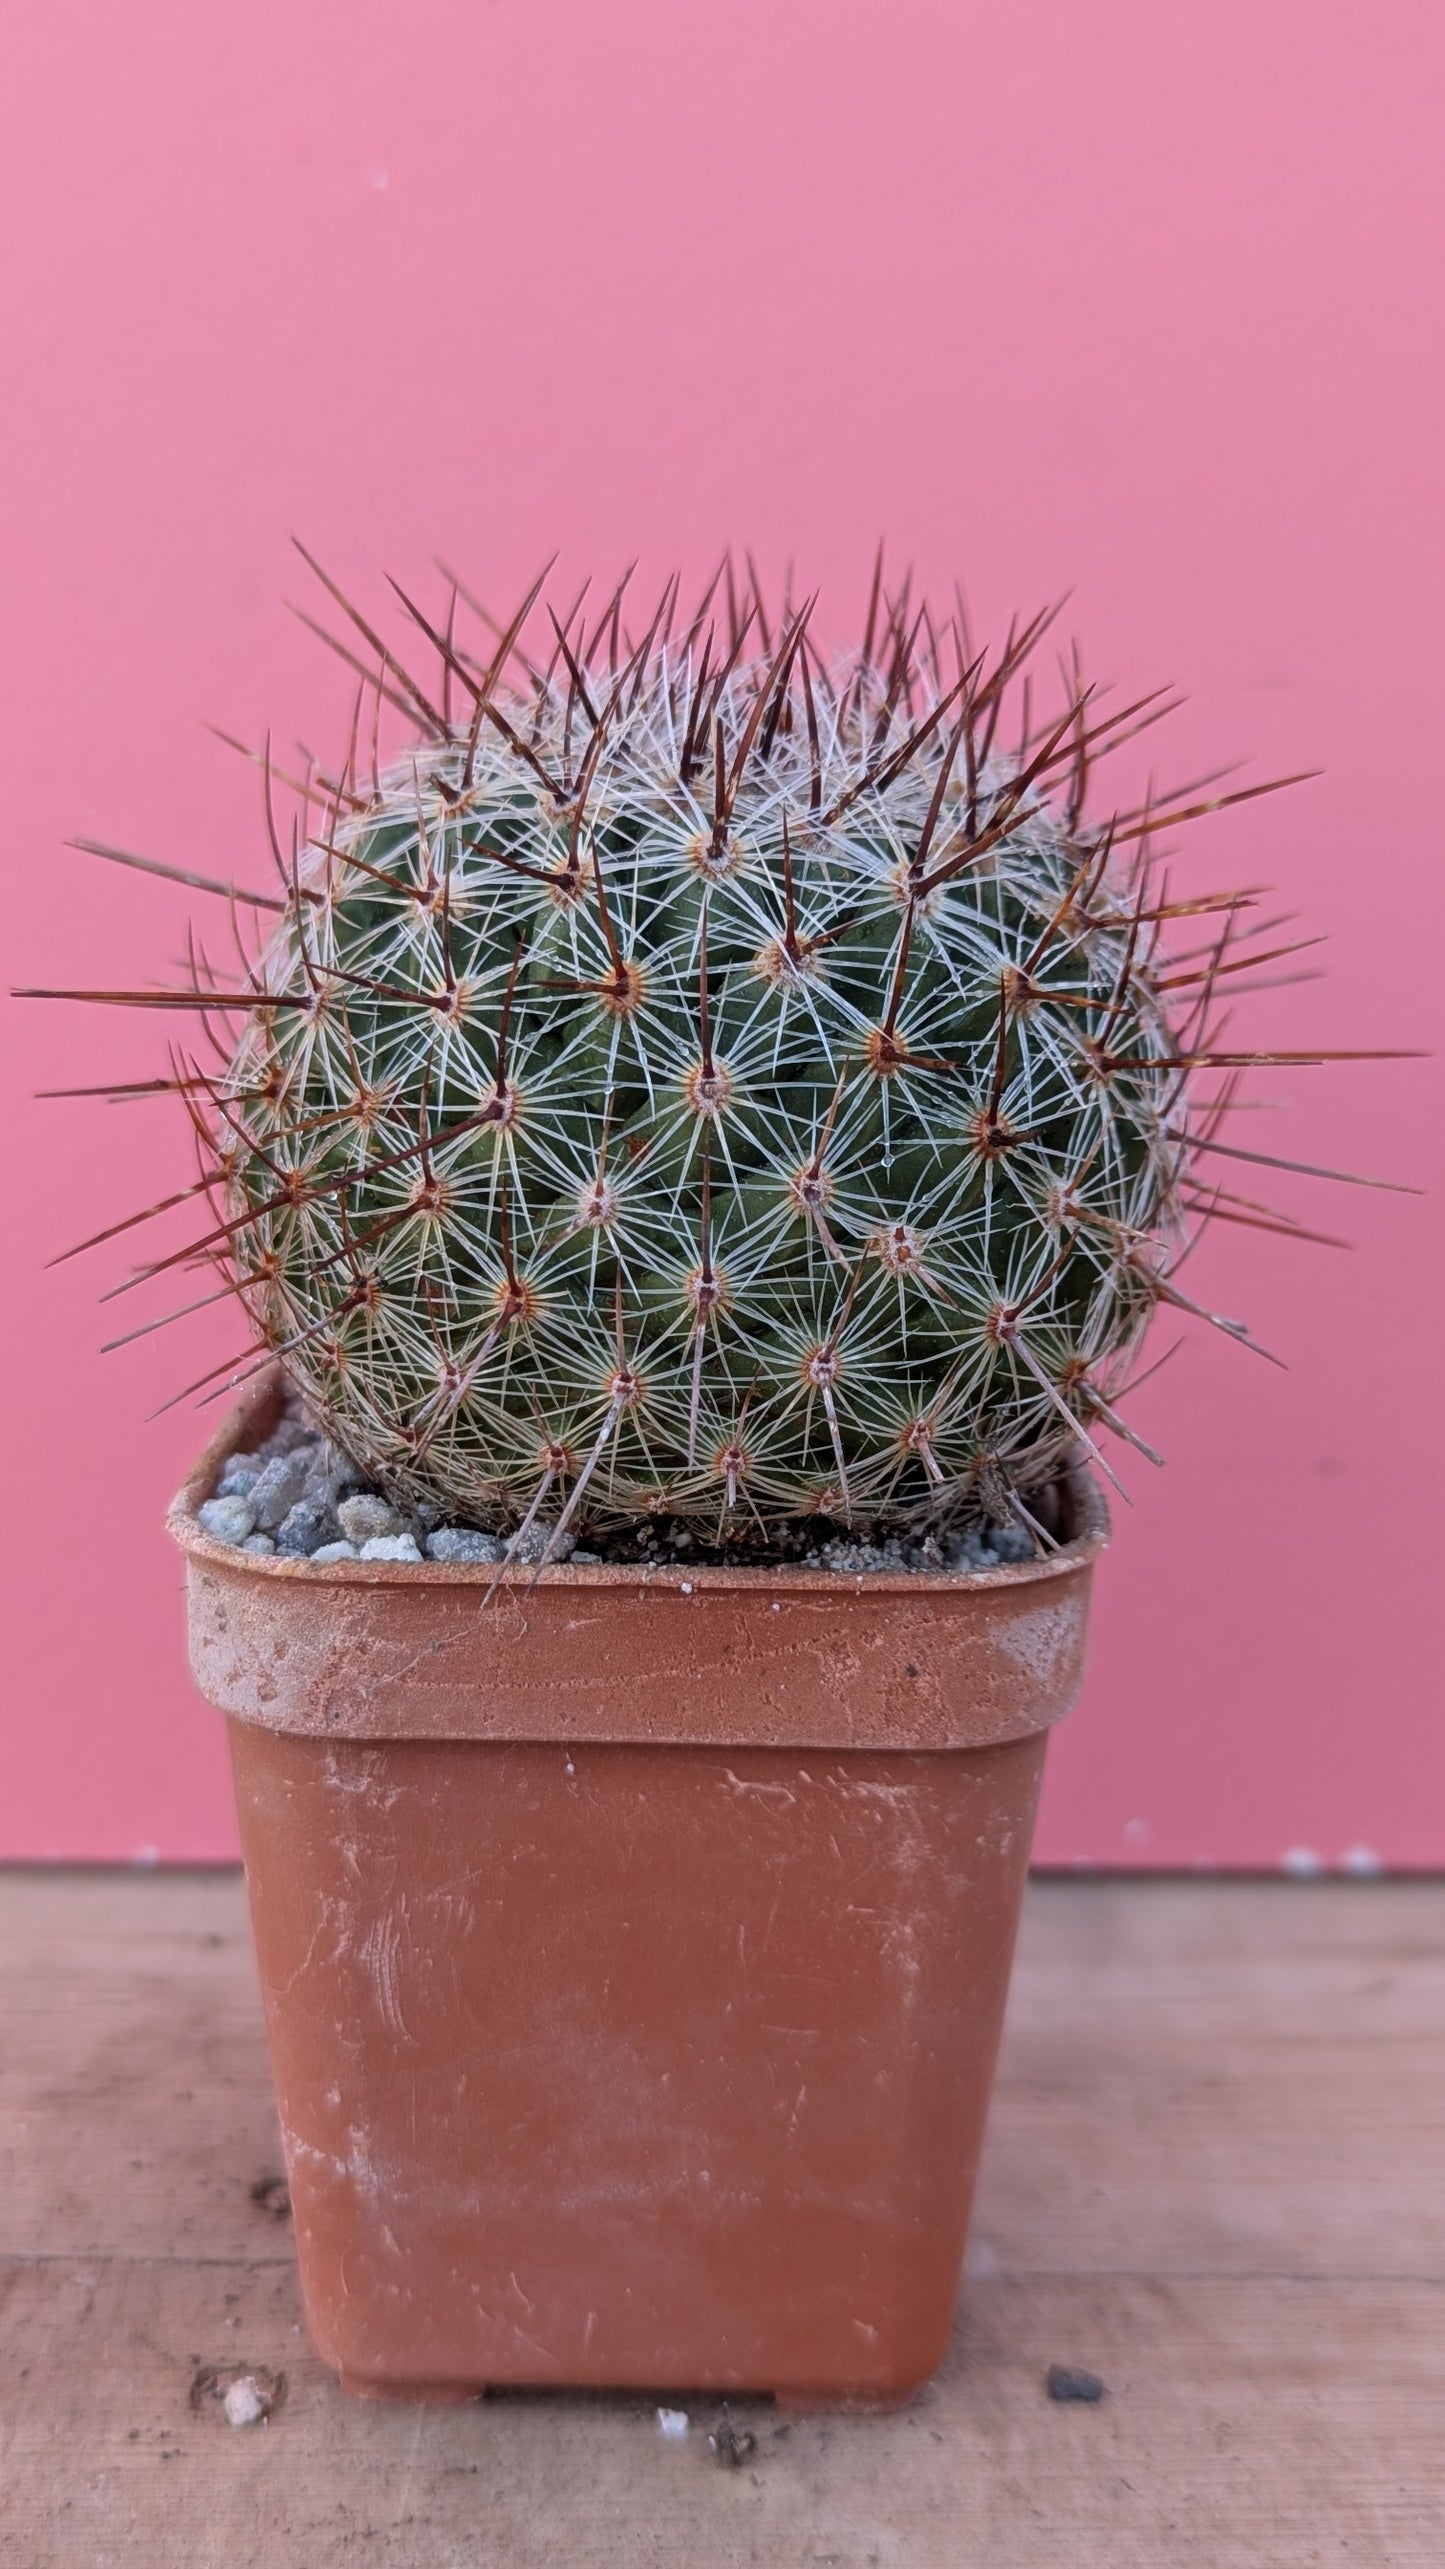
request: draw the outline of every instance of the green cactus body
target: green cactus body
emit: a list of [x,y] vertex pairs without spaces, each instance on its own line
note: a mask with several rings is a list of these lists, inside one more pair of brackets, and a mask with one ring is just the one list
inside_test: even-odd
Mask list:
[[811,1512],[859,1530],[961,1523],[1038,1489],[1118,1417],[1112,1403],[1180,1238],[1184,1044],[1161,991],[1145,826],[1111,839],[1078,812],[1096,724],[1085,700],[1005,754],[998,712],[1022,651],[942,677],[936,653],[914,659],[895,615],[886,650],[825,668],[798,616],[755,659],[699,639],[652,635],[627,659],[607,634],[511,687],[441,642],[459,720],[402,684],[426,715],[423,743],[362,784],[355,749],[324,825],[303,848],[230,1065],[196,1112],[225,1189],[226,1255],[255,1326],[336,1442],[393,1493],[502,1530],[537,1512],[597,1526],[660,1511],[719,1537]]

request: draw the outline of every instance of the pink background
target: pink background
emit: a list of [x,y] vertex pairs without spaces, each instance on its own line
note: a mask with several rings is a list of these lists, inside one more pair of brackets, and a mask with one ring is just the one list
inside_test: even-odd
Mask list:
[[[9,0],[6,148],[5,980],[109,981],[162,973],[178,950],[183,901],[62,848],[74,831],[259,880],[258,810],[250,776],[199,724],[334,742],[346,691],[277,602],[302,585],[293,528],[372,600],[443,552],[502,600],[559,544],[565,573],[704,564],[729,538],[825,587],[824,621],[847,633],[878,535],[941,587],[961,570],[983,626],[1067,588],[1091,668],[1137,691],[1172,678],[1192,699],[1158,749],[1166,776],[1246,755],[1255,774],[1324,766],[1325,780],[1203,826],[1194,878],[1269,883],[1332,938],[1328,979],[1255,1003],[1257,1040],[1432,1044],[1439,1031],[1440,341],[1439,0],[1017,0],[723,0],[286,0],[224,11],[167,0]],[[1440,1202],[1278,1181],[1278,1200],[1358,1241],[1351,1257],[1233,1234],[1195,1261],[1199,1286],[1290,1359],[1280,1373],[1198,1331],[1136,1407],[1170,1467],[1127,1469],[1135,1499],[1102,1576],[1089,1698],[1057,1742],[1039,1853],[1049,1862],[1420,1865],[1445,1859],[1445,1756],[1428,1544],[1438,1534]],[[227,1345],[200,1325],[100,1358],[124,1244],[43,1275],[43,1258],[185,1178],[185,1140],[168,1108],[29,1103],[31,1089],[158,1067],[154,1020],[10,1004],[5,1019],[5,1844],[14,1853],[214,1858],[233,1850],[220,1728],[183,1675],[179,1575],[157,1520],[198,1432],[191,1410],[145,1415]],[[1437,1064],[1279,1072],[1260,1085],[1290,1111],[1247,1119],[1249,1143],[1429,1184],[1438,1170]]]

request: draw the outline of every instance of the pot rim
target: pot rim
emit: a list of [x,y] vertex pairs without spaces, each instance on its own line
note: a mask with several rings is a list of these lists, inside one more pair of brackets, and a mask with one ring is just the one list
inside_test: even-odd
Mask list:
[[870,1596],[981,1592],[1044,1585],[1092,1564],[1109,1544],[1112,1530],[1108,1507],[1093,1475],[1081,1465],[1067,1475],[1076,1513],[1076,1531],[1067,1542],[1042,1558],[973,1571],[862,1571],[849,1574],[781,1562],[775,1565],[557,1563],[538,1570],[528,1565],[456,1564],[353,1560],[318,1565],[303,1557],[252,1554],[207,1535],[196,1512],[211,1492],[225,1462],[278,1404],[284,1377],[277,1363],[257,1377],[203,1451],[166,1513],[165,1529],[189,1560],[258,1578],[346,1588],[431,1585],[463,1588],[496,1585],[498,1590],[645,1588],[688,1595],[733,1591]]

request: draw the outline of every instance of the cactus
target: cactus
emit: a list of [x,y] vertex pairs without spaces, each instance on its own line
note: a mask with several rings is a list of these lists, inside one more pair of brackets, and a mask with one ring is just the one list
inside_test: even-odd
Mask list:
[[[1153,860],[1162,832],[1218,802],[1166,800],[1089,819],[1084,798],[1099,758],[1168,708],[1155,697],[1107,715],[1075,675],[1047,720],[1033,713],[1025,665],[1049,618],[1013,631],[996,657],[876,582],[862,647],[833,662],[815,644],[811,603],[771,623],[755,580],[739,598],[730,568],[685,621],[674,581],[634,644],[617,596],[589,630],[580,606],[531,645],[538,594],[470,649],[457,638],[458,590],[435,622],[398,591],[440,674],[425,686],[331,586],[366,648],[336,645],[364,674],[345,763],[309,795],[275,893],[235,895],[271,924],[234,987],[202,968],[173,1000],[229,1025],[234,1047],[220,1072],[177,1061],[214,1218],[173,1264],[210,1260],[319,1423],[388,1492],[494,1529],[612,1523],[662,1512],[723,1543],[808,1513],[861,1531],[941,1529],[1012,1512],[1048,1541],[1047,1484],[1113,1436],[1154,1457],[1119,1411],[1145,1328],[1160,1302],[1195,1311],[1175,1272],[1200,1218],[1273,1219],[1223,1187],[1221,1120],[1244,1062],[1210,1036],[1217,983],[1246,963],[1245,895],[1169,901]],[[416,744],[383,762],[376,742],[384,703],[404,715]],[[1180,916],[1206,941],[1171,968],[1162,939]]]

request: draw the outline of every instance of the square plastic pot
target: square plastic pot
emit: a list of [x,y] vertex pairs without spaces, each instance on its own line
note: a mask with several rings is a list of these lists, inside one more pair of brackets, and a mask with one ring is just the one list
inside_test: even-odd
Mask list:
[[488,1604],[489,1570],[253,1558],[208,1540],[195,1519],[227,1453],[265,1435],[280,1395],[267,1380],[206,1455],[169,1519],[187,1559],[192,1665],[203,1692],[228,1715],[244,1855],[310,2336],[350,2389],[377,2394],[463,2398],[504,2383],[768,2392],[795,2406],[890,2406],[916,2391],[940,2362],[952,2325],[1049,1728],[1078,1690],[1092,1564],[1108,1533],[1101,1502],[1080,1482],[1071,1541],[1043,1562],[964,1576],[580,1567],[511,1574]]

